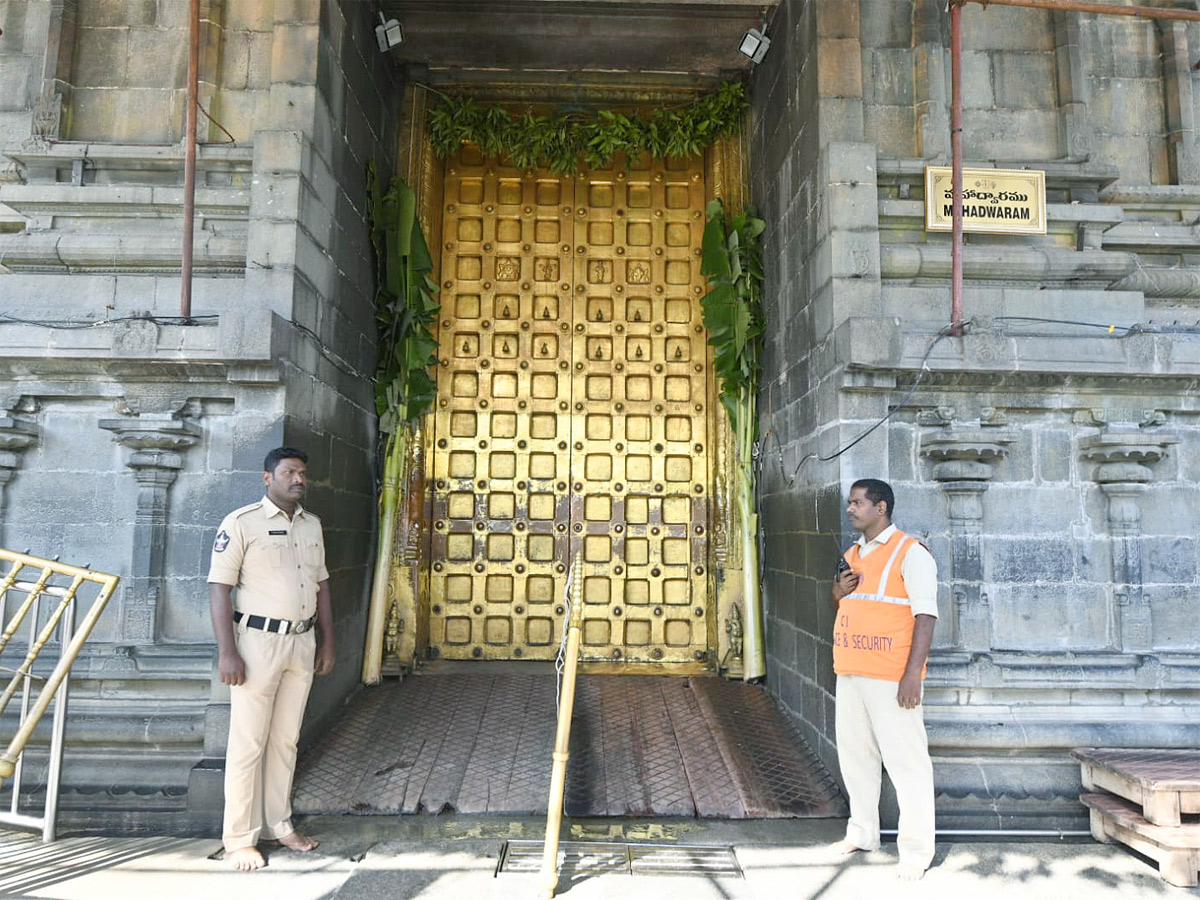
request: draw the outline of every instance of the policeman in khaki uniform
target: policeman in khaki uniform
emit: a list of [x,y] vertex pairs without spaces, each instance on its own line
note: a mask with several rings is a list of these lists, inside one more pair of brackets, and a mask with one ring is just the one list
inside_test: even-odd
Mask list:
[[268,453],[264,463],[265,498],[226,515],[214,540],[209,577],[211,613],[219,651],[220,680],[230,686],[231,708],[226,764],[223,839],[227,859],[235,869],[250,871],[265,866],[258,841],[300,851],[314,850],[318,843],[295,830],[291,823],[291,791],[300,727],[313,676],[331,672],[335,658],[330,594],[320,519],[300,506],[305,491],[307,454],[300,450],[283,446]]
[[900,812],[898,842],[900,879],[918,881],[932,861],[935,836],[933,775],[921,705],[923,677],[937,617],[937,569],[931,554],[921,543],[891,525],[895,495],[887,482],[864,478],[852,484],[846,515],[862,537],[847,551],[832,593],[837,609],[833,638],[834,669],[837,675],[835,707],[838,759],[849,798],[850,814],[845,838],[835,845],[842,853],[877,850],[880,844],[879,803],[883,764],[895,788]]

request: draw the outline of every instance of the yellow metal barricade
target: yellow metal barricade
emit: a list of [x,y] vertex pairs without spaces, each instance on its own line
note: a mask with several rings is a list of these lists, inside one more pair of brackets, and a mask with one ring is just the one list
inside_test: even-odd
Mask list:
[[[0,755],[0,787],[11,778],[11,809],[6,813],[0,810],[0,823],[40,829],[46,842],[54,840],[70,669],[119,583],[119,577],[0,548],[0,560],[11,564],[0,585],[0,614],[12,608],[0,637],[0,684],[5,676],[11,675],[0,694],[0,716],[19,692],[22,696],[17,731]],[[44,811],[42,817],[20,814],[22,754],[44,714],[55,700]],[[27,624],[29,637],[23,661],[15,668],[5,663],[4,654],[23,624]],[[58,651],[56,664],[48,676],[36,676],[33,671],[37,658],[53,640]],[[76,605],[80,589],[94,584],[98,589],[78,630],[75,626]]]

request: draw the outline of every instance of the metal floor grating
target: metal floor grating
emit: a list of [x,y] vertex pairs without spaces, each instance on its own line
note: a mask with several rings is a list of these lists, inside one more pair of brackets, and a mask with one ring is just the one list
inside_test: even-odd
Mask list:
[[[571,816],[674,816],[723,818],[832,816],[845,813],[836,785],[791,722],[762,687],[708,677],[606,676],[580,679],[573,719],[564,811]],[[293,805],[296,813],[388,815],[456,811],[463,813],[544,814],[548,795],[555,728],[555,679],[553,675],[486,672],[416,676],[363,691],[318,742],[304,753],[297,768]]]
[[[577,874],[681,875],[742,878],[743,874],[732,846],[590,842],[568,841],[559,844],[560,875],[568,877]],[[535,873],[541,870],[544,845],[542,841],[509,840],[505,843],[497,868],[497,874],[524,874]]]

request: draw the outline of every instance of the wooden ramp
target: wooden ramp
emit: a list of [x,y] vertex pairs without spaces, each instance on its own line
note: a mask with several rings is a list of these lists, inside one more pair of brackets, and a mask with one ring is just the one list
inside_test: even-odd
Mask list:
[[1176,886],[1197,886],[1200,869],[1200,750],[1108,749],[1076,749],[1072,754],[1081,764],[1081,779],[1086,792],[1080,799],[1089,808],[1092,836],[1103,843],[1118,841],[1157,861],[1163,879]]
[[[571,816],[694,816],[710,818],[817,817],[843,815],[845,807],[834,782],[787,717],[763,688],[709,677],[605,676],[580,679],[573,720],[565,806]],[[464,813],[545,814],[556,720],[555,677],[550,674],[455,674],[418,676],[363,690],[321,740],[303,755],[297,769],[294,803],[296,813],[435,814],[450,809]]]

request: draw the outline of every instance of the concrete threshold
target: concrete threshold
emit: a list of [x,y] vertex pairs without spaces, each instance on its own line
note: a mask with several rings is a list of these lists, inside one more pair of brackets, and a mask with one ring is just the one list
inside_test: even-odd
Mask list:
[[[232,872],[222,862],[219,841],[209,838],[179,838],[168,833],[131,836],[69,836],[46,847],[34,836],[0,831],[0,897],[42,897],[63,900],[125,900],[130,896],[184,900],[256,900],[279,895],[292,900],[515,900],[541,896],[540,878],[534,873],[496,873],[505,842],[543,839],[544,818],[464,815],[396,817],[314,816],[297,824],[322,843],[312,854],[270,850],[267,868],[254,873]],[[573,872],[561,878],[557,895],[574,900],[659,900],[678,897],[690,900],[770,900],[799,898],[852,900],[885,894],[890,898],[963,897],[1008,900],[1019,890],[1022,900],[1129,900],[1199,895],[1164,884],[1151,863],[1121,847],[1083,840],[964,840],[940,842],[934,864],[921,882],[911,885],[895,879],[896,847],[889,842],[878,852],[840,856],[828,846],[843,833],[843,819],[770,819],[732,820],[604,818],[567,820],[563,840],[727,847],[734,852],[742,876],[677,874],[649,876],[616,872]]]

